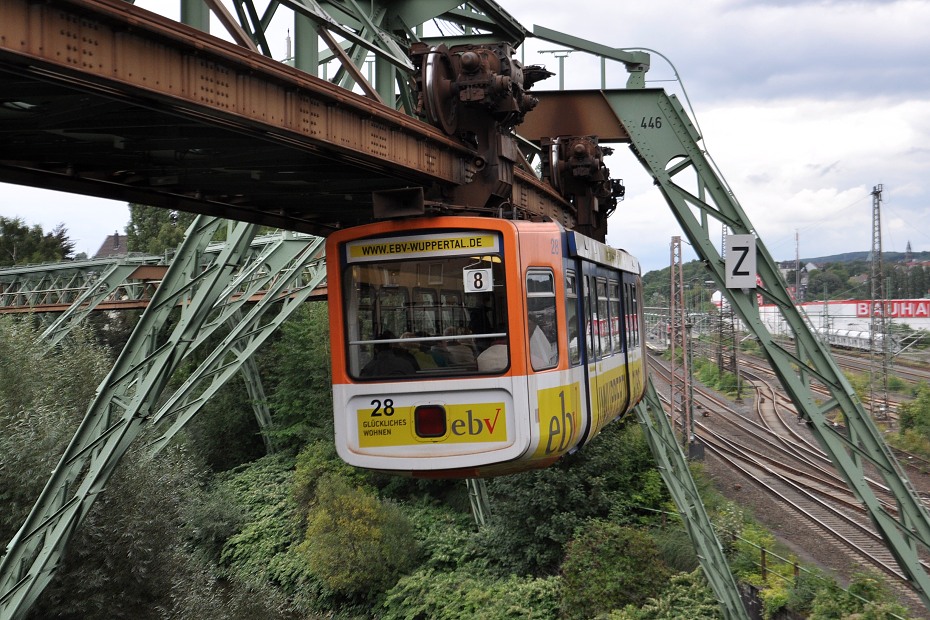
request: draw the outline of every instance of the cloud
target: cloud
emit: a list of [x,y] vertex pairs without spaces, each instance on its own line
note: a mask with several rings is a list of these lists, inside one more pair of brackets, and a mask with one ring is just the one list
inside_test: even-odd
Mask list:
[[[930,56],[930,2],[922,0],[732,0],[571,3],[554,0],[501,0],[502,7],[530,31],[535,23],[614,48],[649,47],[672,60],[675,70],[654,52],[648,86],[665,88],[685,101],[681,87],[672,80],[679,74],[704,137],[703,146],[712,156],[775,259],[793,259],[796,231],[800,236],[802,257],[869,249],[871,241],[871,194],[874,185],[883,184],[885,250],[902,251],[910,240],[915,251],[930,249],[930,74],[925,60]],[[649,176],[622,146],[609,164],[613,174],[625,180],[629,195],[610,220],[608,240],[640,256],[645,270],[667,266],[670,236],[684,234]],[[101,206],[64,207],[60,195],[51,195],[50,216],[41,215],[44,228],[62,222],[93,252],[105,235],[124,225],[129,216],[107,215]],[[593,56],[575,52],[564,60],[566,89],[599,88],[602,68]],[[552,54],[539,51],[561,47],[541,40],[527,42],[524,61],[557,69],[560,61]],[[0,194],[0,215],[18,214],[33,223],[41,208],[33,204],[23,210],[4,188]],[[607,87],[622,88],[629,74],[618,62],[606,66]],[[139,0],[138,5],[165,11],[159,0]],[[558,76],[540,84],[540,88],[558,88]]]

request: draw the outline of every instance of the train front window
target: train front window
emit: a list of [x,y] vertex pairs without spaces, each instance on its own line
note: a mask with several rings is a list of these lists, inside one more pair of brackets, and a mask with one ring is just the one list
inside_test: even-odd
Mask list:
[[[482,231],[478,233],[442,233],[363,241],[377,248],[398,249],[376,260],[353,258],[353,245],[348,243],[346,267],[343,272],[343,290],[345,314],[348,373],[355,379],[417,379],[435,376],[454,376],[501,372],[509,368],[509,353],[504,266],[499,239],[496,234]],[[493,239],[493,253],[484,254],[464,251],[428,253],[414,250],[439,240],[471,238]],[[484,248],[492,243],[483,240]]]

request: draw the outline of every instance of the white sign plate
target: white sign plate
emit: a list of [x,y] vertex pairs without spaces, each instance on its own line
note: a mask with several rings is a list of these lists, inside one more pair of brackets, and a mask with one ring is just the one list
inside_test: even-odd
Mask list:
[[739,235],[726,235],[726,254],[725,261],[726,279],[725,284],[727,289],[756,289],[757,278],[756,243],[755,235],[747,234]]
[[463,270],[463,278],[464,292],[469,293],[489,293],[493,291],[493,276],[491,268],[483,269],[467,268]]

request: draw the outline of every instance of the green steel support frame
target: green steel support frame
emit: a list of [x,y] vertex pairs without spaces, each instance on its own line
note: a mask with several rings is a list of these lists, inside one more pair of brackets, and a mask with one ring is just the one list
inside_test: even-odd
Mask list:
[[[168,416],[189,419],[197,408],[152,410],[174,370],[219,327],[237,313],[250,296],[242,294],[272,279],[275,283],[274,289],[249,311],[239,330],[225,341],[221,352],[214,352],[210,360],[226,360],[209,368],[209,373],[229,378],[258,346],[309,293],[323,277],[319,263],[308,277],[297,265],[306,266],[321,259],[319,239],[300,248],[295,241],[287,245],[294,261],[281,257],[272,273],[257,260],[242,274],[239,266],[245,264],[257,226],[239,223],[228,232],[224,249],[205,260],[205,251],[224,220],[202,216],[192,224],[178,254],[109,375],[101,385],[85,417],[33,509],[9,545],[0,565],[0,619],[22,619],[55,573],[66,545],[130,446],[140,434]],[[264,322],[260,316],[278,300],[289,309],[278,318]],[[168,324],[175,326],[170,333],[165,333]]]
[[127,283],[127,279],[136,269],[139,265],[130,263],[116,262],[109,266],[91,286],[87,286],[84,290],[65,312],[61,313],[40,335],[49,350],[55,347],[71,330],[75,326],[79,324],[103,301],[110,296],[119,288]]
[[[231,377],[241,370],[252,398],[260,397],[261,383],[252,356],[274,331],[298,308],[306,301],[314,289],[325,277],[324,239],[316,237],[311,243],[286,237],[258,259],[251,262],[254,273],[243,274],[238,280],[250,280],[245,291],[239,282],[234,282],[224,294],[228,299],[237,290],[236,298],[246,301],[251,292],[265,291],[260,300],[254,303],[244,315],[236,307],[221,313],[210,325],[205,325],[203,333],[208,335],[225,323],[232,326],[225,338],[152,417],[151,426],[162,425],[173,419],[169,429],[148,445],[153,455],[167,445],[174,436]],[[261,427],[265,431],[270,425],[270,413]],[[277,307],[277,313],[270,312]]]
[[[867,510],[871,520],[924,604],[930,607],[930,578],[918,558],[917,548],[930,548],[930,516],[825,345],[813,334],[791,298],[777,266],[743,210],[698,143],[701,138],[677,99],[658,89],[631,90],[604,91],[604,96],[630,136],[631,149],[646,169],[650,171],[691,244],[747,327],[756,337],[783,386],[839,472]],[[755,289],[726,289],[725,263],[713,241],[720,238],[720,225],[726,225],[733,234],[755,234],[757,271],[762,284]],[[760,317],[756,295],[776,306],[795,336],[799,351],[806,352],[803,358],[777,343]],[[868,484],[861,461],[869,462],[898,500],[900,509],[895,515],[882,505]],[[829,399],[815,396],[805,374],[829,391]],[[826,416],[832,412],[843,412],[845,427],[834,426]]]
[[749,619],[740,597],[738,587],[729,568],[724,551],[704,507],[686,460],[677,441],[670,421],[665,413],[659,395],[650,379],[644,400],[637,405],[636,414],[657,463],[658,469],[678,509],[698,557],[704,573],[720,604],[721,611],[727,620]]

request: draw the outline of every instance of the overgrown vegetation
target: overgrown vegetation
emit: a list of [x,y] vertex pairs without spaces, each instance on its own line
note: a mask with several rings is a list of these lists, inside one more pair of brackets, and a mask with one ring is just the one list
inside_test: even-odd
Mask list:
[[[492,512],[489,524],[479,529],[471,518],[466,488],[462,481],[428,481],[386,476],[352,468],[337,458],[333,445],[328,360],[328,326],[325,304],[308,304],[282,329],[276,341],[258,359],[272,412],[277,453],[260,456],[240,386],[231,386],[174,447],[149,463],[131,453],[74,538],[64,565],[42,597],[33,617],[93,618],[311,618],[588,619],[720,618],[720,613],[681,525],[661,515],[675,512],[638,425],[631,418],[608,426],[589,446],[548,469],[488,480]],[[10,539],[46,480],[30,473],[51,471],[112,360],[92,334],[78,334],[68,345],[42,359],[30,327],[0,316],[0,500],[8,509],[0,513],[0,533]],[[741,581],[759,586],[769,615],[786,608],[820,618],[847,618],[858,612],[883,619],[894,607],[867,577],[859,590],[876,602],[847,597],[829,580],[793,577],[792,569],[770,567],[766,580],[759,574],[759,547],[771,547],[771,540],[735,506],[713,494],[696,469],[709,512]],[[786,585],[776,587],[772,574],[784,575]]]

